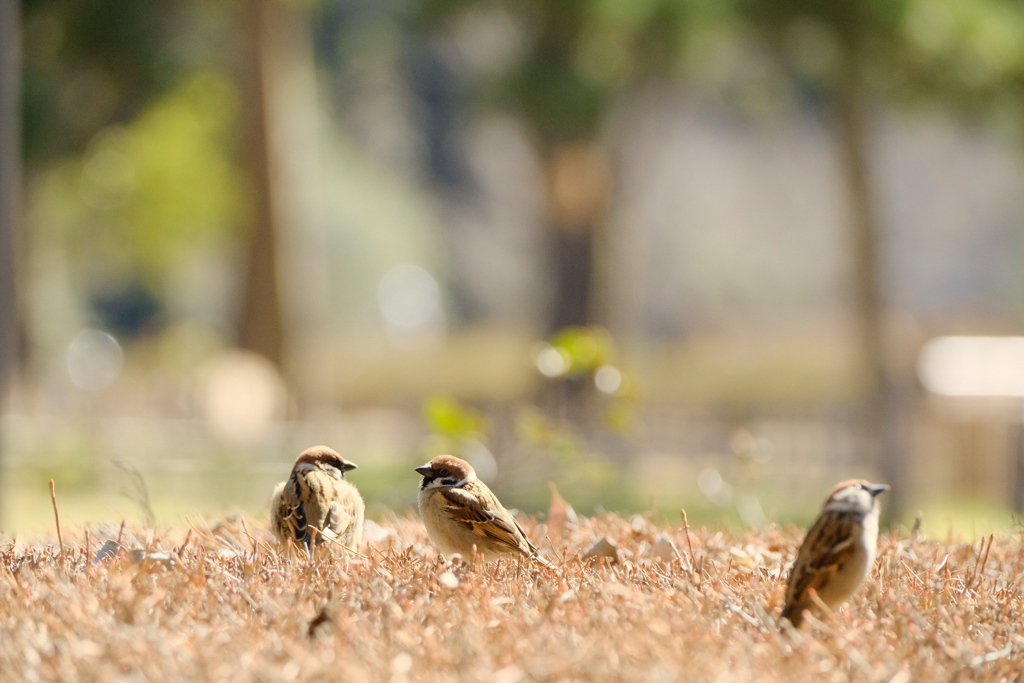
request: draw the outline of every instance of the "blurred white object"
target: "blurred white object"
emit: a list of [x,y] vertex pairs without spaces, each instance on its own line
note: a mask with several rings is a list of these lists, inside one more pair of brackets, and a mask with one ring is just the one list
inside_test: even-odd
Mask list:
[[445,326],[444,312],[442,306],[440,286],[434,277],[423,268],[412,265],[404,265],[392,269],[385,274],[378,287],[377,295],[379,308],[385,323],[390,340],[398,346],[422,346],[443,337]]
[[733,487],[724,481],[719,471],[713,467],[705,467],[698,475],[697,480],[698,488],[709,500],[718,505],[727,505],[731,503],[733,496]]
[[226,353],[209,365],[202,388],[202,401],[204,416],[212,432],[219,437],[234,443],[252,443],[262,440],[269,432],[275,421],[283,419],[287,401],[287,392],[283,381],[274,365],[260,354],[244,351],[234,350]]
[[119,376],[123,367],[123,352],[116,339],[108,333],[93,329],[84,329],[77,334],[69,346],[66,359],[68,372],[73,383],[80,388],[91,391],[96,391],[111,385]]
[[933,393],[950,396],[987,396],[1024,397],[1024,337],[982,337],[950,336],[936,338],[925,344],[918,357],[917,370],[922,384]]
[[551,378],[559,377],[567,372],[570,368],[571,362],[567,352],[563,349],[558,349],[547,343],[543,342],[536,347],[534,351],[534,362],[539,371],[546,377]]
[[661,534],[653,545],[649,548],[649,554],[653,559],[664,562],[674,562],[680,558],[680,553],[670,538],[665,534]]
[[462,441],[462,454],[475,470],[479,478],[486,482],[494,481],[497,477],[498,467],[496,460],[491,452],[484,443],[476,439],[468,438]]
[[755,495],[747,493],[741,493],[736,496],[736,507],[741,519],[746,526],[754,528],[760,528],[766,526],[768,522],[758,497]]
[[613,394],[620,388],[622,380],[621,372],[613,366],[609,365],[603,365],[597,369],[594,378],[595,385],[599,391],[608,394]]
[[619,550],[614,542],[610,541],[606,536],[601,536],[585,550],[581,556],[585,560],[592,559],[607,558],[613,563],[619,562]]

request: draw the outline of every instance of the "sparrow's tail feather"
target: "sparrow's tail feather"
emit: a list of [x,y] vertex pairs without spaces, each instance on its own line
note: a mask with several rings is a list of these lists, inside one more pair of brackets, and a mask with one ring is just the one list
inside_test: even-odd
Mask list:
[[543,566],[548,569],[554,570],[557,568],[553,564],[544,558],[540,556],[538,552],[534,552],[533,554],[529,556],[532,559]]

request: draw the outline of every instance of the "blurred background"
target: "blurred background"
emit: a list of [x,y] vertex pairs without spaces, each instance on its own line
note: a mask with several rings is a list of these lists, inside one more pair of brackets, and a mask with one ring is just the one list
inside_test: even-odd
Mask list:
[[911,526],[919,509],[926,531],[1006,529],[1024,504],[1024,341],[1024,264],[1024,3],[1001,0],[562,0],[0,0],[0,526],[8,536],[52,529],[48,482],[54,478],[63,521],[180,524],[242,511],[264,522],[271,489],[304,447],[324,442],[360,465],[352,475],[376,517],[415,505],[416,465],[443,451],[467,457],[507,504],[532,513],[547,510],[552,483],[580,513],[653,511],[676,523],[682,506],[694,521],[749,525],[813,519],[831,484],[851,476],[886,481],[889,521]]

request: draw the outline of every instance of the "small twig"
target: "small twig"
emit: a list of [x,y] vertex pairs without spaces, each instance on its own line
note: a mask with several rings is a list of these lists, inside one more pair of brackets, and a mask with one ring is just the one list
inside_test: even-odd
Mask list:
[[126,524],[126,520],[122,520],[120,527],[118,536],[117,540],[117,544],[119,548],[123,547],[122,544],[122,539]]
[[308,525],[308,527],[318,533],[322,538],[331,542],[339,546],[347,551],[364,559],[371,560],[373,559],[356,551],[346,546],[340,542],[320,532],[318,528],[312,525]]
[[734,604],[728,604],[725,608],[726,610],[736,614],[742,618],[746,622],[761,631],[762,626],[760,622],[746,612],[740,607]]
[[52,503],[55,516],[57,535],[60,548],[60,560],[61,568],[63,569],[65,565],[64,549],[59,519],[59,516],[55,492],[55,484],[53,479],[51,478],[49,483]]
[[257,546],[263,549],[267,556],[272,556],[279,557],[280,555],[278,551],[273,548],[263,541],[256,539],[255,542]]
[[979,578],[979,580],[983,580],[984,572],[994,538],[994,534],[990,534],[985,552],[979,568],[976,573],[975,578]]
[[136,465],[127,459],[120,457],[114,457],[112,462],[117,467],[125,472],[129,477],[134,490],[130,489],[123,491],[124,495],[138,504],[142,509],[145,515],[147,525],[151,527],[154,523],[155,517],[152,508],[149,491],[144,477]]
[[[548,541],[552,549],[553,553],[557,557],[558,549],[552,542],[549,536],[545,535],[545,537]],[[562,557],[562,562],[564,565],[567,561],[567,546],[563,546],[561,551]]]
[[256,561],[257,553],[257,544],[256,540],[248,531],[244,518],[240,518],[240,522],[244,535],[249,539],[252,546],[252,557],[254,562]]
[[975,584],[984,568],[985,564],[987,563],[988,553],[990,549],[994,534],[991,533],[986,547],[986,539],[983,537],[977,554],[975,567],[964,587],[964,591],[970,590]]
[[[398,565],[395,559],[395,554],[393,546],[391,546],[385,551],[371,548],[370,551],[379,555],[381,561],[386,562],[392,567],[397,567]],[[372,559],[374,558],[360,555],[366,559]],[[350,549],[346,548],[352,552]]]
[[181,545],[173,552],[180,557],[182,553],[189,544],[192,538],[193,530],[190,526],[186,536],[186,537]]
[[804,619],[809,624],[823,633],[828,636],[836,636],[836,630],[832,628],[815,615],[808,610],[804,615]]
[[1019,592],[1019,588],[1015,588],[1011,591],[1008,591],[1006,599],[1003,602],[1000,608],[1000,613],[1005,613],[1010,609],[1010,605]]
[[986,654],[973,657],[969,665],[972,668],[980,667],[984,664],[994,662],[1009,656],[1013,653],[1013,644],[1008,644],[1003,649],[996,651],[992,651]]
[[681,508],[681,514],[684,525],[684,529],[690,560],[691,571],[696,569],[695,559],[690,538],[690,530],[689,530],[687,514],[685,509]]

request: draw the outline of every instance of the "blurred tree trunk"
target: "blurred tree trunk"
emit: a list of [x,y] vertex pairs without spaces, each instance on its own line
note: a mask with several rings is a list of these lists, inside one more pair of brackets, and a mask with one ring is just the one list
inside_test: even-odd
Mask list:
[[[18,0],[0,0],[0,416],[5,412],[18,357],[19,321],[16,288],[16,253],[21,214],[20,149],[20,16]],[[0,432],[0,456],[3,456],[4,435]]]
[[848,42],[843,53],[844,61],[837,86],[836,107],[841,166],[848,194],[855,305],[861,333],[862,363],[866,373],[864,417],[867,441],[874,449],[880,471],[891,488],[885,506],[889,518],[897,518],[903,510],[908,492],[906,422],[910,417],[907,405],[910,400],[910,390],[902,391],[887,362],[884,321],[884,304],[880,283],[880,266],[878,254],[879,227],[870,182],[867,158],[868,151],[867,114],[858,48],[859,42],[854,39]]
[[556,145],[544,155],[552,251],[551,262],[554,289],[553,306],[549,321],[549,333],[570,325],[586,325],[593,322],[593,269],[596,234],[605,218],[611,194],[612,172],[607,153],[595,142],[577,142]]
[[[550,263],[553,294],[548,321],[548,333],[552,334],[567,326],[585,326],[594,322],[593,304],[595,249],[598,242],[597,234],[605,218],[610,199],[612,174],[607,152],[592,140],[555,144],[542,153],[546,182],[548,223],[550,230]],[[580,426],[586,430],[588,421],[595,413],[591,406],[594,390],[590,375],[582,374],[546,384],[539,402],[552,415]]]
[[244,34],[244,127],[245,161],[249,174],[252,195],[249,236],[245,261],[246,268],[239,337],[240,347],[262,354],[280,368],[283,362],[284,334],[278,280],[278,224],[274,193],[275,169],[271,146],[268,93],[270,74],[279,46],[274,34],[275,24],[275,4],[273,0],[244,0],[242,23]]

